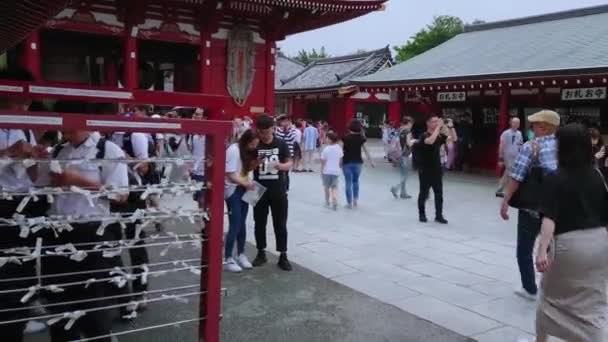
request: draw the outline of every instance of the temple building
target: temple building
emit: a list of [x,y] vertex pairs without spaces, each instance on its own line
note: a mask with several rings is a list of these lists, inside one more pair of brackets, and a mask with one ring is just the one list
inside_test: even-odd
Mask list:
[[377,136],[380,132],[380,125],[387,120],[398,120],[400,112],[396,111],[395,100],[387,96],[373,96],[358,93],[358,88],[352,84],[352,80],[362,76],[371,75],[392,65],[392,58],[389,46],[378,50],[343,56],[319,59],[314,60],[305,66],[296,61],[279,54],[277,65],[276,95],[277,113],[289,114],[296,118],[300,118],[316,121],[327,121],[329,125],[339,132],[343,133],[348,122],[356,117],[364,121],[369,127],[370,136]]
[[53,98],[129,104],[139,103],[172,106],[193,106],[205,108],[214,119],[265,112],[273,113],[275,106],[275,89],[276,43],[289,35],[346,21],[384,8],[384,0],[148,0],[131,1],[111,0],[50,1],[32,0],[2,7],[0,30],[1,52],[6,51],[0,64],[11,66],[22,65],[29,69],[37,80],[32,84],[17,84],[0,80],[0,92],[14,92],[20,89],[22,95],[37,98]]
[[492,169],[496,165],[498,136],[507,126],[510,116],[522,118],[524,130],[528,127],[526,117],[542,108],[554,109],[561,115],[563,123],[580,122],[600,125],[605,134],[608,128],[608,5],[599,6],[543,15],[470,26],[465,28],[465,32],[437,47],[391,68],[351,81],[367,96],[388,96],[398,99],[395,110],[402,114],[420,118],[429,113],[438,113],[446,117],[472,120],[473,164],[480,169]]

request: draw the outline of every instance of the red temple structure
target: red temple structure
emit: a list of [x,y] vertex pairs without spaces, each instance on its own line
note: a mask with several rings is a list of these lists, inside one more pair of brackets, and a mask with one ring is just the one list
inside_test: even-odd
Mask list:
[[108,102],[137,103],[203,107],[216,119],[248,114],[274,111],[274,103],[276,43],[289,35],[346,21],[383,8],[385,0],[149,0],[130,1],[113,0],[51,1],[34,0],[0,7],[0,30],[1,52],[9,48],[4,58],[9,66],[19,64],[28,68],[37,80],[31,84],[16,84],[0,80],[0,92],[21,92],[24,96]]
[[400,112],[396,111],[396,101],[387,94],[378,94],[374,96],[359,93],[357,87],[352,85],[351,81],[359,77],[373,74],[378,71],[391,66],[392,60],[390,49],[386,47],[378,50],[337,57],[318,59],[305,66],[280,54],[277,63],[277,75],[276,90],[277,112],[291,115],[296,118],[303,118],[315,121],[322,120],[327,122],[340,133],[344,133],[347,123],[356,117],[368,123],[370,136],[374,136],[380,133],[380,126],[384,120],[398,120]]
[[608,127],[608,5],[465,27],[465,32],[437,47],[389,69],[352,81],[361,91],[371,95],[390,93],[391,97],[399,99],[395,105],[401,115],[421,116],[432,112],[459,119],[466,116],[473,121],[473,164],[480,169],[493,169],[496,164],[498,135],[507,127],[509,116],[519,116],[527,129],[526,116],[542,108],[550,108],[560,113],[563,123],[582,122],[600,125],[604,134]]

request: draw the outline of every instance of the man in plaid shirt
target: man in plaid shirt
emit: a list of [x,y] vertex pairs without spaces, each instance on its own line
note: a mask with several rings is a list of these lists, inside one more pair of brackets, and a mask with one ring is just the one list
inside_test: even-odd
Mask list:
[[[554,171],[558,168],[557,153],[557,144],[555,133],[560,124],[560,117],[556,112],[544,110],[527,117],[532,126],[536,138],[526,143],[522,148],[511,169],[511,180],[500,210],[501,217],[505,220],[509,220],[508,209],[508,204],[514,194],[527,177],[532,166],[538,166],[546,173]],[[534,300],[538,292],[532,255],[536,238],[540,231],[542,220],[538,212],[523,209],[518,212],[517,258],[522,282],[522,289],[515,292],[528,299]]]

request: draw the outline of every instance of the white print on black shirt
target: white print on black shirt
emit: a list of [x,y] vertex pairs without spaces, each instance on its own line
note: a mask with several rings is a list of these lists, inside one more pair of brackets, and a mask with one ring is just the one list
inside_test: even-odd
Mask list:
[[260,180],[279,180],[279,170],[276,169],[276,165],[280,164],[279,152],[279,148],[273,148],[271,149],[262,149],[258,150],[258,155],[260,159],[260,162],[258,170]]

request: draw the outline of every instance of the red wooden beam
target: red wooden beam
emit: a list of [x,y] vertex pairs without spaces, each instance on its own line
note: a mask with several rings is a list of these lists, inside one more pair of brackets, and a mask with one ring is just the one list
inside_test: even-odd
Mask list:
[[21,82],[5,80],[0,80],[0,95],[10,97],[17,97],[37,99],[54,99],[78,101],[95,102],[145,104],[165,106],[214,107],[223,107],[230,103],[231,99],[229,96],[191,93],[171,92],[139,90],[129,90],[112,87],[95,87],[79,84],[71,84],[51,82]]

